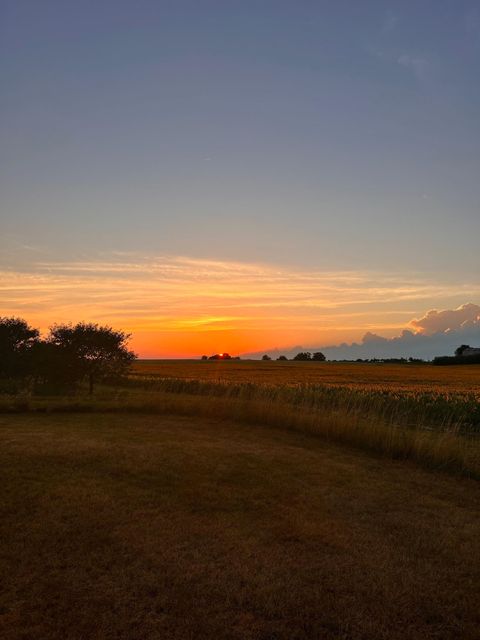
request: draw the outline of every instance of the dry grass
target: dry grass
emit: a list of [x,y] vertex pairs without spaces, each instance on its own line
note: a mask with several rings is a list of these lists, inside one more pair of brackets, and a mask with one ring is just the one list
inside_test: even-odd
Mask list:
[[[0,396],[0,412],[46,411],[51,412],[115,412],[171,414],[205,417],[219,417],[249,424],[263,424],[321,436],[327,440],[354,446],[392,458],[413,460],[425,467],[451,471],[480,478],[480,400],[476,376],[480,371],[480,366],[436,367],[427,365],[351,364],[296,362],[221,361],[217,362],[181,361],[146,361],[136,364],[130,377],[115,388],[107,387],[99,388],[95,396],[49,397],[4,394]],[[312,376],[325,382],[299,382]],[[422,386],[414,385],[414,380],[422,381]],[[452,377],[450,390],[446,385]]]
[[[414,459],[425,466],[454,470],[480,477],[480,366],[437,367],[427,364],[337,363],[234,361],[141,361],[135,364],[131,380],[132,384],[161,392],[200,395],[230,398],[231,414],[238,420],[257,421],[318,434],[338,442],[347,443],[394,457]],[[209,415],[203,400],[200,415]]]
[[0,635],[2,639],[97,640],[108,638],[157,640],[248,639],[266,640],[349,639],[472,640],[479,637],[478,587],[480,576],[478,482],[428,473],[402,462],[388,462],[344,448],[340,449],[312,437],[258,425],[242,427],[228,421],[119,414],[0,415],[0,471],[1,475],[0,572],[4,576],[0,597]]
[[394,389],[400,391],[436,391],[450,393],[475,393],[480,395],[480,365],[466,365],[454,367],[439,367],[428,364],[340,363],[256,361],[237,361],[149,360],[139,360],[134,364],[133,371],[137,376],[214,381],[222,381],[236,383],[250,382],[265,384],[315,384],[348,386],[360,389]]
[[317,406],[293,405],[284,400],[281,387],[279,394],[272,394],[261,387],[246,390],[248,394],[217,396],[209,385],[206,393],[194,394],[145,391],[134,389],[119,391],[105,389],[94,398],[87,396],[56,398],[39,398],[21,399],[17,409],[16,399],[1,399],[0,412],[97,413],[114,413],[174,415],[231,420],[245,424],[263,425],[318,436],[325,440],[344,444],[395,459],[411,460],[427,468],[458,473],[480,479],[480,438],[475,434],[463,435],[455,430],[429,430],[422,428],[407,428],[385,420],[371,411],[366,413],[353,410],[348,406],[325,406],[321,403]]

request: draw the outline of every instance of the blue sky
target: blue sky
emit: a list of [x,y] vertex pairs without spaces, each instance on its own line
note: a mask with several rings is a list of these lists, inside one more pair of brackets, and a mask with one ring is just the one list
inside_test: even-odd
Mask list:
[[[471,1],[360,2],[264,1],[43,1],[0,1],[1,171],[1,247],[5,269],[32,270],[36,261],[101,260],[105,255],[126,253],[285,266],[293,269],[405,274],[424,277],[449,286],[478,281],[480,222],[480,3]],[[473,300],[454,300],[446,294],[439,307]],[[421,314],[429,300],[414,307]]]

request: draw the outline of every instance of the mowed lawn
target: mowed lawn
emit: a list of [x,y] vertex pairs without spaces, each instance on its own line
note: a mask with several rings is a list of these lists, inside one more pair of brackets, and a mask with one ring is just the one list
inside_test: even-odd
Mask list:
[[1,514],[0,519],[0,637],[4,639],[66,640],[121,639],[246,639],[281,640],[334,638],[443,639],[467,640],[479,637],[480,534],[479,483],[473,480],[426,472],[406,463],[393,462],[325,444],[317,438],[259,426],[177,417],[87,414],[41,415],[0,415]]

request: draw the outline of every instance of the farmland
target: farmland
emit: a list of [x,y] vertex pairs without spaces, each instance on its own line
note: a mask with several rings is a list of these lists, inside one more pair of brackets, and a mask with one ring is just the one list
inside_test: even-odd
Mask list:
[[471,365],[455,367],[435,367],[428,364],[341,363],[330,362],[260,361],[236,360],[222,361],[175,360],[138,360],[133,367],[133,374],[139,377],[154,377],[211,381],[219,381],[235,383],[250,382],[262,384],[318,384],[336,386],[346,386],[359,389],[385,389],[405,392],[434,391],[449,393],[474,393],[480,395],[480,365]]

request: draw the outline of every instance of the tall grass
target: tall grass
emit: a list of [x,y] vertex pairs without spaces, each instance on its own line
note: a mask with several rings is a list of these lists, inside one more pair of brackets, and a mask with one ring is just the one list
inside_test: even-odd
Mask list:
[[343,410],[370,418],[374,417],[391,424],[415,427],[432,428],[443,431],[480,432],[480,397],[474,392],[458,393],[447,393],[443,391],[420,391],[390,387],[379,389],[360,388],[343,385],[331,386],[323,384],[302,383],[290,384],[235,383],[224,381],[210,381],[154,377],[148,378],[137,378],[133,377],[121,383],[127,387],[154,391],[218,397],[256,399],[266,402],[273,401],[295,406],[303,410]]
[[404,405],[401,398],[365,395],[346,389],[332,389],[305,385],[294,387],[241,384],[237,385],[218,383],[167,379],[153,381],[146,390],[130,382],[130,388],[101,390],[94,398],[83,396],[68,398],[3,398],[0,402],[0,411],[103,412],[119,412],[172,414],[277,427],[320,436],[328,441],[345,444],[396,459],[412,460],[425,467],[446,470],[480,478],[480,440],[476,434],[463,428],[447,413],[442,427],[426,428],[420,417],[428,417],[428,402],[416,413],[417,423],[411,423],[413,414],[410,404]]

